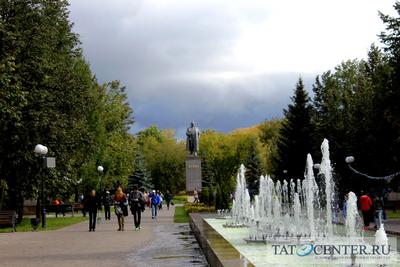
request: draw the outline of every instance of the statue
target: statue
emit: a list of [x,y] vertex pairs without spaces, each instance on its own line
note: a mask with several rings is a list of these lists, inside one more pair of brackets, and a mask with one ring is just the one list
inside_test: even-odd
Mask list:
[[192,155],[197,156],[197,155],[199,151],[199,144],[200,132],[198,128],[196,127],[194,122],[191,122],[191,126],[188,128],[187,129],[186,133],[187,137],[186,148],[190,153]]

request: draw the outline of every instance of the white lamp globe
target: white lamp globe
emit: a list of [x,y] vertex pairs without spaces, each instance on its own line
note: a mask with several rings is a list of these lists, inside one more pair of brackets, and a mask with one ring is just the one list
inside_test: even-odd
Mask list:
[[353,156],[349,156],[345,158],[345,162],[348,164],[353,163],[355,160]]
[[47,147],[40,144],[39,144],[35,146],[34,152],[37,154],[42,155],[46,155],[48,151],[48,148]]

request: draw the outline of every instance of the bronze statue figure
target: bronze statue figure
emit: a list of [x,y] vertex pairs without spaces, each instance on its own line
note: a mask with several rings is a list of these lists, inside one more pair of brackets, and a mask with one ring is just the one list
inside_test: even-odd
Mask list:
[[197,156],[197,155],[199,151],[199,144],[200,132],[198,128],[196,127],[194,122],[191,122],[191,126],[188,128],[187,129],[186,133],[187,137],[186,148],[190,153],[192,155]]

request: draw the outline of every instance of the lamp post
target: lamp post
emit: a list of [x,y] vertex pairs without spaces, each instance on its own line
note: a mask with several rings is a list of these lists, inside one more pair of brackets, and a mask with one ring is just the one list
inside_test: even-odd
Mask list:
[[100,174],[99,180],[100,194],[102,194],[102,174],[104,170],[103,166],[99,165],[97,168],[97,170]]
[[352,156],[348,156],[345,158],[345,162],[348,164],[350,164],[354,162],[355,160],[356,159]]
[[371,176],[362,172],[359,171],[352,167],[351,164],[352,163],[356,160],[355,159],[353,156],[349,156],[345,158],[345,161],[350,169],[355,173],[361,176],[363,176],[370,179],[377,180],[383,180],[387,182],[389,182],[394,178],[397,176],[400,176],[400,171],[394,173],[390,175],[382,176]]
[[[42,210],[41,208],[42,214],[42,227],[45,228],[46,226],[46,211],[44,201],[45,203],[44,196],[44,176],[42,173],[41,195],[42,202],[41,204]],[[36,144],[34,151],[37,155],[42,157],[43,158],[43,162],[45,162],[46,158],[46,154],[48,153],[48,149],[47,147],[40,144],[38,144],[37,146]]]
[[286,180],[288,176],[287,175],[288,171],[289,170],[285,169],[282,171],[283,175],[283,179]]

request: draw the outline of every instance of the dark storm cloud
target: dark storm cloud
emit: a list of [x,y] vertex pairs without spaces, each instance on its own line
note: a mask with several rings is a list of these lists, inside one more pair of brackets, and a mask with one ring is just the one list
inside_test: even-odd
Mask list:
[[[240,33],[239,19],[248,19],[250,24],[266,15],[256,8],[248,8],[240,13],[242,17],[238,16],[237,10],[226,9],[217,11],[206,4],[184,5],[185,1],[172,7],[148,5],[146,1],[115,1],[73,0],[71,4],[71,18],[75,24],[74,30],[80,34],[85,56],[89,61],[94,72],[101,82],[118,79],[127,87],[129,99],[133,107],[136,123],[134,131],[155,124],[162,128],[175,128],[180,136],[185,128],[194,119],[202,129],[211,128],[223,131],[229,131],[235,128],[250,126],[269,118],[282,116],[282,108],[286,106],[299,75],[295,73],[267,74],[249,74],[234,58],[233,48]],[[309,86],[313,75],[303,76]]]

